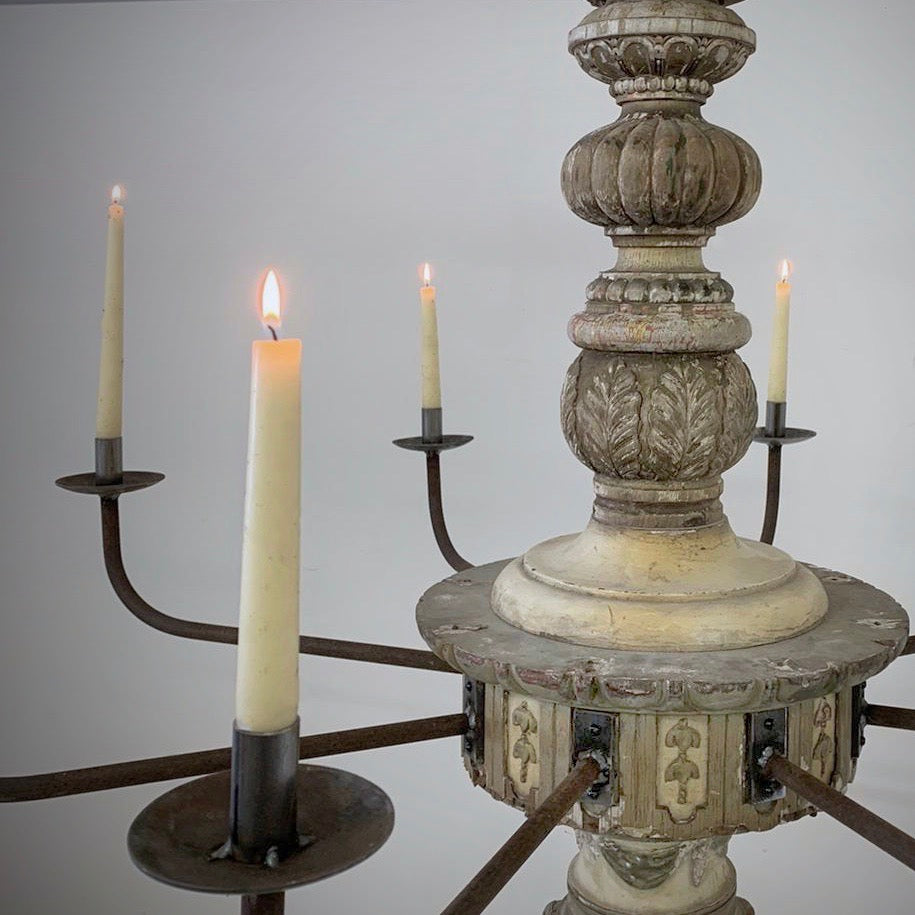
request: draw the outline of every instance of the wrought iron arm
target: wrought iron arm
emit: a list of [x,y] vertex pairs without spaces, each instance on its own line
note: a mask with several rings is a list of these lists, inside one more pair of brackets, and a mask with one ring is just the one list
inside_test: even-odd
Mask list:
[[426,455],[427,487],[430,518],[436,542],[447,563],[457,572],[464,571],[474,566],[462,557],[455,548],[448,532],[444,515],[441,481],[440,452],[436,451],[429,451]]
[[868,703],[865,707],[864,712],[866,724],[904,730],[915,730],[915,709],[902,708]]
[[[430,518],[436,542],[444,559],[456,572],[465,571],[474,565],[464,559],[456,549],[451,539],[445,522],[442,493],[441,478],[440,455],[442,451],[458,448],[472,441],[473,437],[469,435],[440,435],[440,414],[438,420],[437,434],[429,438],[420,436],[396,439],[392,444],[406,450],[424,452],[426,456],[427,492]],[[423,410],[424,431],[426,428],[426,412],[432,412]]]
[[903,650],[901,653],[901,656],[906,655],[910,655],[915,654],[915,636],[911,636],[907,641]]
[[763,770],[768,777],[774,778],[824,812],[831,816],[910,868],[915,870],[915,839],[810,774],[777,753],[769,759]]
[[[103,496],[100,500],[103,551],[106,569],[113,589],[121,601],[136,618],[155,629],[178,637],[227,644],[237,644],[238,632],[236,627],[186,620],[163,613],[144,600],[134,587],[126,572],[122,558],[118,498]],[[304,636],[300,637],[300,653],[450,673],[458,673],[430,651],[365,643]]]
[[766,444],[768,449],[766,500],[764,519],[760,541],[771,545],[774,541],[778,518],[780,501],[782,454],[783,446],[798,443],[813,438],[817,434],[811,430],[783,427],[783,415],[781,423],[775,421],[772,408],[774,405],[770,403],[767,410],[767,425],[756,430],[754,441]]
[[571,807],[600,774],[601,765],[592,757],[583,757],[569,774],[475,876],[442,913],[442,915],[479,915],[490,903],[565,816]]
[[[230,769],[231,748],[216,749],[37,775],[0,778],[0,803],[19,802],[67,796],[205,775]],[[468,730],[468,718],[461,713],[300,737],[299,759],[308,759],[461,735]]]
[[782,446],[777,444],[770,444],[768,450],[766,501],[763,525],[760,541],[767,544],[773,545],[777,524],[780,500]]

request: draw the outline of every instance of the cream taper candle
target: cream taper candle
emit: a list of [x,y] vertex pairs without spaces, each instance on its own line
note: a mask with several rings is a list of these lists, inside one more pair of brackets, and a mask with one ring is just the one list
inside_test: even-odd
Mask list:
[[123,190],[119,184],[112,188],[108,217],[107,249],[103,312],[101,326],[101,344],[96,425],[96,438],[107,439],[120,437],[122,433],[123,379],[123,288],[124,266],[124,208],[122,204]]
[[775,403],[786,403],[787,392],[788,345],[791,290],[790,278],[792,269],[789,261],[784,260],[780,267],[780,278],[776,285],[775,309],[773,320],[773,331],[770,355],[770,364],[767,401]]
[[[294,722],[298,713],[300,486],[301,367],[301,341],[296,339],[254,341],[252,349],[252,368],[236,690],[236,725],[242,729],[264,734],[286,728]],[[262,293],[263,323],[272,330],[280,323],[279,288],[275,273],[269,272]]]
[[436,288],[431,283],[431,268],[427,262],[423,268],[423,284],[420,291],[421,305],[421,361],[422,395],[421,405],[423,409],[441,409],[441,396],[438,335],[436,307]]

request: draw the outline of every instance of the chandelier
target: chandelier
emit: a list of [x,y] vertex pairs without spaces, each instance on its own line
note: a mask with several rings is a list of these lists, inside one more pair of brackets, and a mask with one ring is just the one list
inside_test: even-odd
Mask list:
[[[891,596],[846,573],[803,564],[775,546],[783,450],[815,435],[787,422],[787,348],[792,266],[780,266],[765,417],[759,426],[756,387],[737,351],[751,339],[749,322],[735,307],[730,282],[704,265],[702,250],[717,229],[749,213],[761,189],[761,163],[747,142],[702,116],[716,85],[738,74],[755,49],[756,37],[733,8],[741,0],[590,0],[593,8],[569,35],[569,50],[587,75],[607,85],[620,110],[618,119],[575,142],[562,165],[562,192],[575,215],[603,229],[617,251],[617,262],[588,283],[585,306],[569,322],[569,337],[582,351],[568,371],[561,395],[561,426],[572,452],[594,475],[593,515],[584,530],[533,545],[516,559],[475,565],[463,558],[447,530],[442,495],[441,456],[472,441],[447,431],[440,403],[435,284],[429,264],[420,275],[423,389],[420,435],[393,442],[424,457],[431,530],[454,575],[431,586],[417,603],[417,627],[431,651],[298,635],[301,342],[283,335],[283,277],[265,270],[257,300],[264,338],[254,343],[239,627],[188,620],[154,607],[134,588],[121,554],[121,501],[162,481],[161,473],[125,470],[122,449],[124,188],[114,186],[108,212],[108,249],[94,471],[60,478],[60,488],[99,499],[104,565],[116,596],[139,621],[177,638],[237,645],[236,718],[229,747],[75,770],[0,778],[0,802],[30,801],[187,778],[139,812],[127,836],[131,859],[148,876],[186,891],[239,896],[242,914],[277,915],[291,891],[359,864],[381,848],[394,827],[394,807],[380,787],[347,771],[301,760],[456,736],[470,783],[524,814],[524,821],[451,901],[428,899],[428,910],[457,915],[480,914],[557,825],[574,829],[579,849],[569,869],[567,896],[546,906],[545,915],[748,915],[754,909],[737,894],[736,872],[726,853],[732,835],[766,831],[822,810],[914,870],[915,840],[848,797],[869,725],[915,730],[915,711],[867,702],[864,685],[901,655],[915,653],[906,614]],[[463,699],[451,714],[301,737],[297,668],[300,653],[453,675]],[[765,518],[759,540],[736,537],[722,508],[722,477],[756,441],[768,450]]]

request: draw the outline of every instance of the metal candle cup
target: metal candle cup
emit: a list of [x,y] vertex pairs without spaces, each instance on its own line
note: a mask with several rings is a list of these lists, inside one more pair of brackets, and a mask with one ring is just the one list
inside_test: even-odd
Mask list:
[[786,422],[787,404],[784,402],[779,402],[767,401],[766,412],[765,431],[768,436],[777,437],[784,437],[786,432]]
[[442,442],[443,436],[443,431],[442,409],[440,408],[422,408],[421,415],[422,442],[432,444]]
[[123,446],[121,437],[115,438],[95,438],[95,482],[99,485],[107,485],[120,484],[123,480]]
[[230,814],[230,853],[234,859],[248,863],[274,866],[301,846],[296,826],[297,817],[296,777],[299,753],[299,718],[287,728],[273,733],[256,733],[233,727]]

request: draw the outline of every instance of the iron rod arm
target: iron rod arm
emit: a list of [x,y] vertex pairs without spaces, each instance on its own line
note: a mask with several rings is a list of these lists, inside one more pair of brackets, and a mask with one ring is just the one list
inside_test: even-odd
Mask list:
[[[103,551],[106,570],[111,584],[117,596],[132,614],[142,622],[164,633],[183,638],[227,644],[237,644],[238,630],[234,627],[181,619],[161,612],[144,600],[131,583],[124,566],[122,555],[118,499],[102,497],[100,501]],[[457,673],[454,669],[431,652],[423,650],[304,636],[300,637],[300,653],[434,671]]]
[[774,778],[818,808],[875,845],[910,868],[915,870],[915,839],[810,774],[777,753],[770,758],[764,770],[767,775]]
[[767,483],[765,513],[760,541],[771,545],[774,541],[778,518],[780,498],[782,445],[769,443],[768,448]]
[[241,896],[241,915],[282,915],[286,910],[286,893],[269,893],[263,896]]
[[868,725],[907,730],[915,730],[915,709],[902,708],[868,703],[865,707],[865,717]]
[[584,757],[576,766],[476,875],[443,912],[442,915],[479,915],[490,903],[563,818],[576,801],[600,774],[600,765],[592,758]]
[[474,566],[462,557],[455,548],[447,529],[444,515],[441,480],[440,455],[438,451],[428,451],[426,455],[427,481],[427,488],[430,518],[436,542],[447,563],[457,572],[464,571]]
[[906,643],[901,655],[910,655],[915,654],[915,636],[910,636]]
[[284,915],[285,909],[285,893],[274,893],[257,896],[246,895],[242,897],[240,915]]
[[[0,778],[0,802],[19,802],[74,795],[177,779],[201,776],[230,769],[231,748],[216,749],[37,775]],[[447,715],[300,737],[299,759],[307,759],[436,739],[463,734],[468,730],[468,720],[464,714]]]

